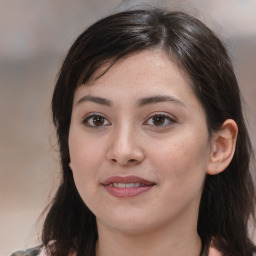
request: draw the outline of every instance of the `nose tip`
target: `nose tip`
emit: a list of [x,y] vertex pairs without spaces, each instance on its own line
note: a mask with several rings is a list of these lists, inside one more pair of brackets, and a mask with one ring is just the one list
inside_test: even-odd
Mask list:
[[127,134],[121,133],[123,134],[119,134],[119,136],[115,136],[111,142],[107,155],[108,160],[112,163],[114,164],[118,164],[124,166],[131,166],[136,165],[140,163],[144,160],[145,155],[143,150],[140,144],[138,139],[137,138],[136,140],[134,136],[127,136]]

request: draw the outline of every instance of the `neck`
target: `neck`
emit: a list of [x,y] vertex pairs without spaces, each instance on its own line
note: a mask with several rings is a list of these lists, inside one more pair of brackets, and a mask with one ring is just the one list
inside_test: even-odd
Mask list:
[[96,246],[96,256],[114,256],[112,255],[126,256],[131,255],[136,256],[140,256],[144,254],[148,256],[156,256],[154,255],[168,256],[172,255],[179,256],[197,256],[200,254],[201,246],[201,241],[199,236],[196,231],[188,230],[184,233],[180,232],[180,228],[178,233],[171,230],[168,227],[157,230],[150,232],[143,232],[135,234],[129,234],[117,231],[110,231],[101,227],[98,231],[99,231],[99,239]]

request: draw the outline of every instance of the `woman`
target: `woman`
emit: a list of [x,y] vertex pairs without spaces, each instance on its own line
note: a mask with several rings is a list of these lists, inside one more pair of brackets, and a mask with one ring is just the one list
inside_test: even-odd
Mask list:
[[42,234],[43,246],[17,255],[74,255],[78,256],[91,255],[101,256],[116,255],[197,255],[251,256],[256,250],[248,235],[248,220],[253,224],[255,193],[249,168],[252,151],[242,112],[239,89],[229,57],[222,43],[206,26],[196,19],[181,12],[170,12],[159,9],[122,12],[108,17],[97,22],[80,35],[71,48],[61,68],[52,99],[53,118],[59,140],[63,179],[47,215]]

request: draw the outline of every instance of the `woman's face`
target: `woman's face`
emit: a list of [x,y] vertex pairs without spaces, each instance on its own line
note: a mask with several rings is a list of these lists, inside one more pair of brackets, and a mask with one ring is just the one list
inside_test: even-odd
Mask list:
[[192,91],[187,81],[173,62],[161,50],[148,50],[126,57],[119,61],[102,77],[85,85],[79,86],[75,92],[69,136],[70,164],[73,173],[76,186],[84,202],[96,216],[98,228],[104,227],[130,233],[142,232],[175,225],[196,226],[200,198],[211,151],[204,110]]

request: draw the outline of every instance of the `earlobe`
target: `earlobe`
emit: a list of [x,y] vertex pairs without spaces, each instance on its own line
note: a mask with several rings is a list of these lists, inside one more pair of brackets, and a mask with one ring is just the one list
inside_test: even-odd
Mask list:
[[211,149],[210,157],[207,169],[207,174],[212,175],[218,174],[219,173],[225,170],[230,163],[233,157],[235,150],[237,136],[238,132],[238,128],[236,123],[235,121],[231,119],[227,119],[223,124],[220,130],[216,132],[213,136],[212,142]]

